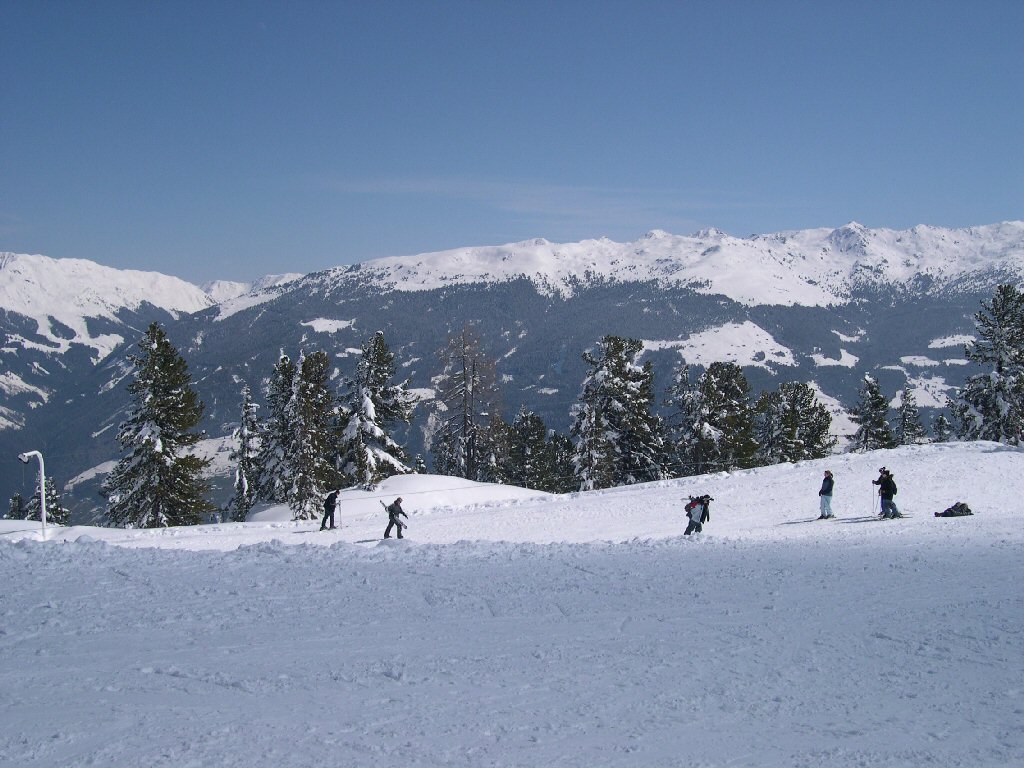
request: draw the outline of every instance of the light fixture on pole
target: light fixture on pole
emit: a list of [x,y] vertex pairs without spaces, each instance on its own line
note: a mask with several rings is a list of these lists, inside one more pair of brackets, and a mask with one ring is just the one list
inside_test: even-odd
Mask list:
[[29,451],[18,455],[18,459],[23,463],[28,464],[31,457],[37,457],[39,465],[39,484],[40,506],[42,529],[42,535],[45,540],[46,533],[46,523],[47,519],[46,512],[45,473],[44,460],[42,454],[38,451]]

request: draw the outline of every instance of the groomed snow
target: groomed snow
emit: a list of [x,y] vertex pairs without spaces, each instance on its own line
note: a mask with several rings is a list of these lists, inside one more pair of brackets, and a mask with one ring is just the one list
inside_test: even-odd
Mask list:
[[[394,477],[377,493],[345,492],[338,531],[318,532],[318,523],[291,523],[282,509],[264,510],[254,522],[157,531],[57,528],[41,543],[37,524],[4,520],[0,532],[0,765],[306,766],[339,765],[409,766],[1011,766],[1024,757],[1024,545],[1024,451],[979,443],[924,446],[583,494],[556,496],[431,476]],[[904,520],[875,521],[872,480],[883,463],[895,472]],[[716,497],[705,533],[684,539],[681,497],[701,491]],[[386,519],[379,502],[402,494],[411,517],[407,541],[379,541]],[[817,489],[825,467],[836,473],[835,521],[817,522]],[[932,515],[959,499],[970,503],[975,517],[943,519]]]

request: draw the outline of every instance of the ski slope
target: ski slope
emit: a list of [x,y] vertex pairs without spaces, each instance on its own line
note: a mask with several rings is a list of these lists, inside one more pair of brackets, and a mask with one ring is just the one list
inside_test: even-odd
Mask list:
[[[1024,503],[1024,451],[988,443],[917,447],[561,497],[428,475],[391,479],[378,493],[343,492],[338,531],[319,532],[317,523],[292,523],[280,507],[262,510],[249,522],[147,532],[89,528],[50,529],[44,542],[37,523],[0,521],[0,765],[302,766],[1012,766],[1024,763]],[[883,463],[895,473],[903,521],[875,521],[872,480]],[[701,491],[715,496],[705,533],[685,539],[681,498]],[[380,541],[387,518],[379,504],[398,495],[411,518],[407,541]],[[835,521],[817,521],[817,490],[825,467],[836,474]],[[943,519],[932,516],[959,499],[971,504],[975,517]]]

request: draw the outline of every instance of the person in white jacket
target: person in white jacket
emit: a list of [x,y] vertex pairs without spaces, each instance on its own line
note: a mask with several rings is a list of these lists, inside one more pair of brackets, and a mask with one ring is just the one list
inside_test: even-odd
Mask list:
[[689,521],[687,528],[683,535],[689,535],[694,532],[701,533],[703,523],[710,520],[709,507],[709,502],[713,499],[707,494],[697,497],[691,497],[685,508]]

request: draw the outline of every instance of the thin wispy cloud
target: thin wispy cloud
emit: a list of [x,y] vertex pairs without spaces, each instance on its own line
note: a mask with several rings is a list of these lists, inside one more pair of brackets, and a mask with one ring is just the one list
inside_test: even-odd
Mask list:
[[670,189],[609,187],[588,185],[573,185],[441,177],[344,181],[329,179],[306,179],[321,188],[342,194],[447,198],[522,217],[553,226],[583,230],[596,235],[611,233],[637,233],[653,227],[667,228],[681,233],[698,228],[718,211],[736,211],[762,207],[760,203],[735,200],[724,201],[714,193],[703,194]]

